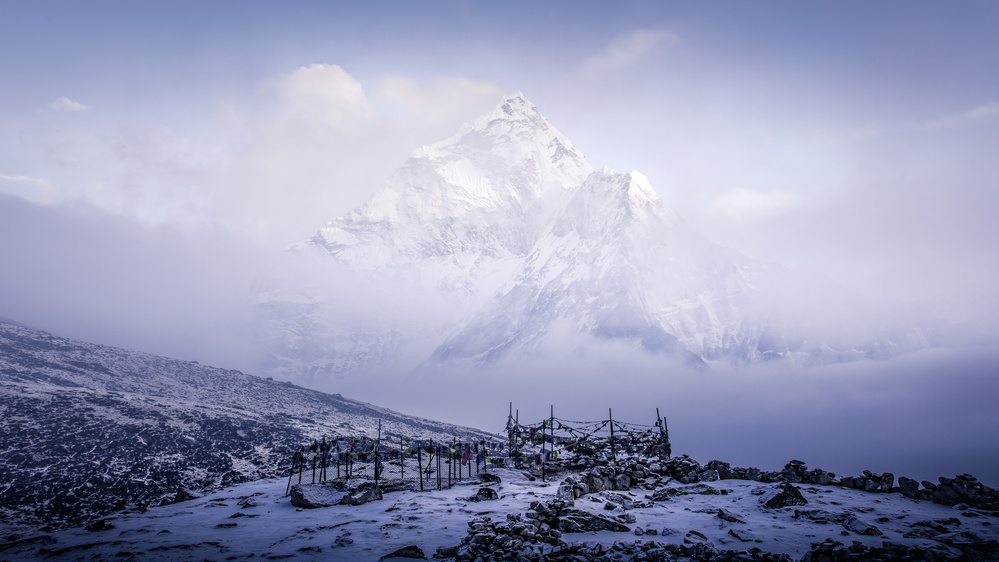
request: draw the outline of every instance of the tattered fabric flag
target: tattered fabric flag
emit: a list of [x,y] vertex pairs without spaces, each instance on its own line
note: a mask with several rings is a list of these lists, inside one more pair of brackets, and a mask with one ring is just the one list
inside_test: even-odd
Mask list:
[[470,454],[470,453],[468,449],[466,449],[463,454],[461,460],[461,465],[467,465],[469,460]]

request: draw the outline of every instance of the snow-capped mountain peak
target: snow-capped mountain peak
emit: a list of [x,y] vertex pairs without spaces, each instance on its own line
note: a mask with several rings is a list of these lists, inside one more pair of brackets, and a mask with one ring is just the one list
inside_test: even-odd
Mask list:
[[[867,318],[837,334],[814,329],[814,320],[802,317],[800,302],[821,301],[815,284],[804,286],[779,267],[758,262],[701,237],[661,200],[648,179],[637,171],[594,170],[584,155],[520,92],[501,100],[492,111],[463,126],[455,136],[417,150],[362,207],[328,223],[298,248],[311,248],[358,273],[405,283],[401,291],[427,290],[449,306],[446,314],[424,311],[415,318],[382,310],[391,321],[375,327],[366,317],[362,323],[343,319],[335,297],[260,301],[279,327],[281,365],[298,365],[297,349],[325,350],[301,368],[311,373],[342,373],[396,360],[400,349],[419,339],[424,360],[490,363],[537,348],[555,326],[569,326],[581,336],[633,341],[649,351],[679,354],[686,359],[749,362],[765,360],[808,361],[884,355],[884,349],[906,349],[927,339],[907,328],[877,327]],[[802,295],[797,304],[778,296]],[[302,302],[321,303],[303,312]],[[380,299],[368,308],[385,307]]]

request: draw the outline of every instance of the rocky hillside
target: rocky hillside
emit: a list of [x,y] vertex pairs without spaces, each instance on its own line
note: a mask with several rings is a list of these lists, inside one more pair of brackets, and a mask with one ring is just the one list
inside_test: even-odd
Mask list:
[[2,537],[29,528],[60,528],[126,508],[141,508],[172,500],[180,487],[207,490],[281,474],[289,468],[292,452],[303,443],[325,435],[373,435],[381,419],[384,435],[444,439],[474,439],[485,435],[477,430],[408,416],[376,406],[238,372],[116,348],[69,340],[0,320],[0,516]]

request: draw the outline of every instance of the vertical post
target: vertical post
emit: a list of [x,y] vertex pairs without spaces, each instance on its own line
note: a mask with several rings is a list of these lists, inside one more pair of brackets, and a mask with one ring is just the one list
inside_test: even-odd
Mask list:
[[400,470],[400,477],[401,481],[404,481],[404,456],[403,439],[401,434],[400,436],[400,446],[399,450]]
[[423,492],[424,490],[423,486],[424,484],[423,472],[422,457],[422,444],[417,441],[418,465],[418,476],[420,484],[420,491]]
[[612,411],[609,407],[609,414],[610,436],[610,444],[612,455],[612,461],[616,466],[616,454],[614,444],[614,430],[612,414]]
[[484,458],[483,467],[483,471],[488,474],[489,456],[489,451],[485,444],[485,440],[481,440],[481,444],[483,449],[483,460]]
[[516,451],[515,449],[517,459],[515,462],[515,466],[520,463],[520,456],[521,456],[519,439],[520,435],[519,422],[519,408],[515,412],[515,432],[514,437],[516,440]]
[[508,418],[508,455],[512,460],[513,454],[513,437],[514,433],[513,418],[513,413],[512,402],[510,402],[510,408]]
[[437,473],[437,489],[440,490],[442,489],[441,464],[441,447],[439,442],[436,447]]
[[378,432],[378,437],[375,444],[374,449],[374,474],[375,486],[377,489],[380,474],[379,457],[379,451],[381,435],[381,419],[379,419]]

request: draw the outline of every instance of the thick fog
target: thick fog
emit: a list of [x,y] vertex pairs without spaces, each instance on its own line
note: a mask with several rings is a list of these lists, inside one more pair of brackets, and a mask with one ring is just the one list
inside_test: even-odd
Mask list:
[[[675,452],[775,470],[792,457],[835,472],[890,471],[919,479],[968,472],[999,485],[997,314],[999,171],[999,76],[993,68],[999,10],[988,2],[949,6],[913,1],[902,11],[863,4],[864,18],[845,8],[729,6],[730,10],[676,2],[660,7],[625,2],[611,10],[568,3],[546,11],[524,2],[507,12],[439,4],[439,13],[402,2],[390,9],[334,6],[152,5],[148,4],[0,3],[0,52],[5,87],[0,110],[0,315],[59,335],[264,374],[253,298],[274,279],[320,288],[338,316],[377,327],[383,320],[414,328],[458,322],[446,303],[404,286],[378,285],[327,267],[302,267],[281,252],[360,204],[418,147],[445,138],[519,89],[596,165],[645,173],[661,198],[706,237],[762,260],[788,266],[903,322],[916,309],[950,327],[936,347],[887,359],[813,367],[712,365],[693,371],[620,345],[560,335],[531,357],[516,357],[496,368],[415,369],[417,362],[301,382],[413,414],[500,431],[510,401],[527,421],[543,418],[552,404],[557,417],[600,420],[610,407],[624,421],[652,423],[656,406],[668,417]],[[840,300],[793,295],[810,322],[834,332],[853,315]],[[413,358],[433,350],[413,345]]]

